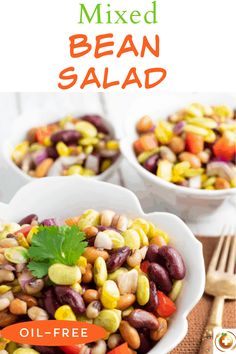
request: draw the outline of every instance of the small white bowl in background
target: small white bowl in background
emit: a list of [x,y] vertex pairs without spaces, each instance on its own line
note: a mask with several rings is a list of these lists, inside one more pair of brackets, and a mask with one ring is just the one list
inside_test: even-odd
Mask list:
[[62,218],[79,215],[84,210],[93,208],[99,211],[106,209],[111,209],[119,213],[123,213],[131,217],[141,217],[151,221],[170,235],[170,244],[174,246],[181,254],[185,262],[187,271],[182,291],[177,301],[177,312],[170,321],[168,330],[166,334],[149,353],[152,354],[167,354],[179,344],[187,333],[187,316],[200,299],[204,291],[205,277],[204,263],[201,244],[194,236],[190,230],[181,219],[176,216],[166,213],[160,213],[156,212],[148,214],[144,213],[136,196],[130,191],[124,188],[115,185],[81,177],[70,176],[66,178],[56,177],[47,177],[33,181],[20,189],[12,199],[9,204],[0,203],[0,219],[4,219],[10,221],[18,221],[25,216],[34,212],[41,219],[53,217]]
[[[0,152],[3,158],[3,164],[2,168],[5,168],[13,186],[15,185],[18,188],[14,188],[14,192],[23,185],[38,178],[30,176],[20,169],[13,161],[11,157],[12,152],[17,144],[21,142],[26,139],[27,131],[33,127],[45,125],[57,121],[64,116],[57,113],[59,112],[49,111],[36,111],[34,112],[27,112],[23,114],[16,118],[12,126],[9,131],[9,135],[1,142],[0,147]],[[88,177],[89,179],[102,180],[106,180],[111,177],[119,165],[121,158],[121,153],[116,161],[105,171],[99,175]],[[109,130],[115,138],[119,139],[119,135],[117,130],[112,124],[110,119],[109,121],[104,118],[103,119]],[[76,117],[78,117],[91,113],[87,111],[75,111],[69,114]]]
[[139,119],[145,115],[149,115],[155,123],[159,119],[164,119],[178,110],[185,107],[189,104],[196,102],[208,105],[226,104],[235,109],[236,107],[236,97],[229,94],[213,94],[204,93],[200,94],[166,94],[146,95],[143,99],[133,103],[129,110],[126,112],[124,132],[124,137],[121,142],[121,150],[123,155],[139,174],[141,176],[158,203],[164,200],[166,210],[174,213],[182,218],[190,224],[195,225],[211,216],[213,221],[215,212],[223,205],[224,210],[228,206],[232,208],[231,202],[236,195],[236,188],[224,190],[203,190],[184,187],[176,185],[173,183],[167,182],[151,173],[139,164],[133,149],[133,142],[137,139],[136,124]]

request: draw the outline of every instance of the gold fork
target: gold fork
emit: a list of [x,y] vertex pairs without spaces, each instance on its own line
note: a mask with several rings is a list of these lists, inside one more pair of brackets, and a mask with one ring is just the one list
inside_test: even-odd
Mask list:
[[214,299],[209,319],[203,335],[199,354],[211,354],[213,351],[213,328],[222,328],[222,322],[224,303],[225,299],[236,299],[236,276],[235,272],[236,260],[236,239],[235,230],[224,227],[215,250],[212,256],[208,269],[206,279],[205,292],[210,295],[214,296]]

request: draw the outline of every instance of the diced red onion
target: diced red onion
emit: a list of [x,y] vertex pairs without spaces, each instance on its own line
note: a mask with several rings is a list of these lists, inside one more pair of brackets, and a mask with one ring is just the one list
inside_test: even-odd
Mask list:
[[173,130],[176,135],[178,135],[182,133],[186,124],[186,123],[185,121],[181,121],[179,122],[175,125]]
[[36,166],[38,165],[48,157],[47,149],[46,148],[42,148],[44,149],[41,149],[35,152],[31,155],[33,161]]
[[49,218],[47,219],[43,219],[45,220],[41,221],[40,225],[47,226],[59,226],[58,221],[54,218]]
[[192,177],[189,179],[189,186],[190,188],[199,189],[201,188],[201,176],[199,175]]
[[88,156],[85,163],[85,168],[89,169],[95,172],[96,175],[99,171],[99,157],[95,155],[88,155]]

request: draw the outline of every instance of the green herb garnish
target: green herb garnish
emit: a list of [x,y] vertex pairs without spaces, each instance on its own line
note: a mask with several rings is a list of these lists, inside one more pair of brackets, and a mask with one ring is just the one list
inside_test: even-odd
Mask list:
[[60,263],[71,266],[74,266],[85,249],[88,243],[85,240],[85,235],[78,226],[39,226],[38,232],[33,237],[31,246],[29,249],[29,256],[31,260],[28,265],[28,268],[36,278],[41,278],[46,275],[47,275],[49,266],[55,263]]

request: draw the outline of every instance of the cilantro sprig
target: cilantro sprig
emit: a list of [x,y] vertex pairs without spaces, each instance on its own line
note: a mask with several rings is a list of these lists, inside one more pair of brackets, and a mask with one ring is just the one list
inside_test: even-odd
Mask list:
[[43,278],[48,272],[48,268],[55,263],[60,263],[71,266],[75,265],[78,259],[84,251],[87,245],[85,238],[85,234],[80,230],[78,226],[39,226],[37,234],[33,237],[31,246],[29,249],[29,255],[31,259],[28,265],[28,268],[36,278]]

